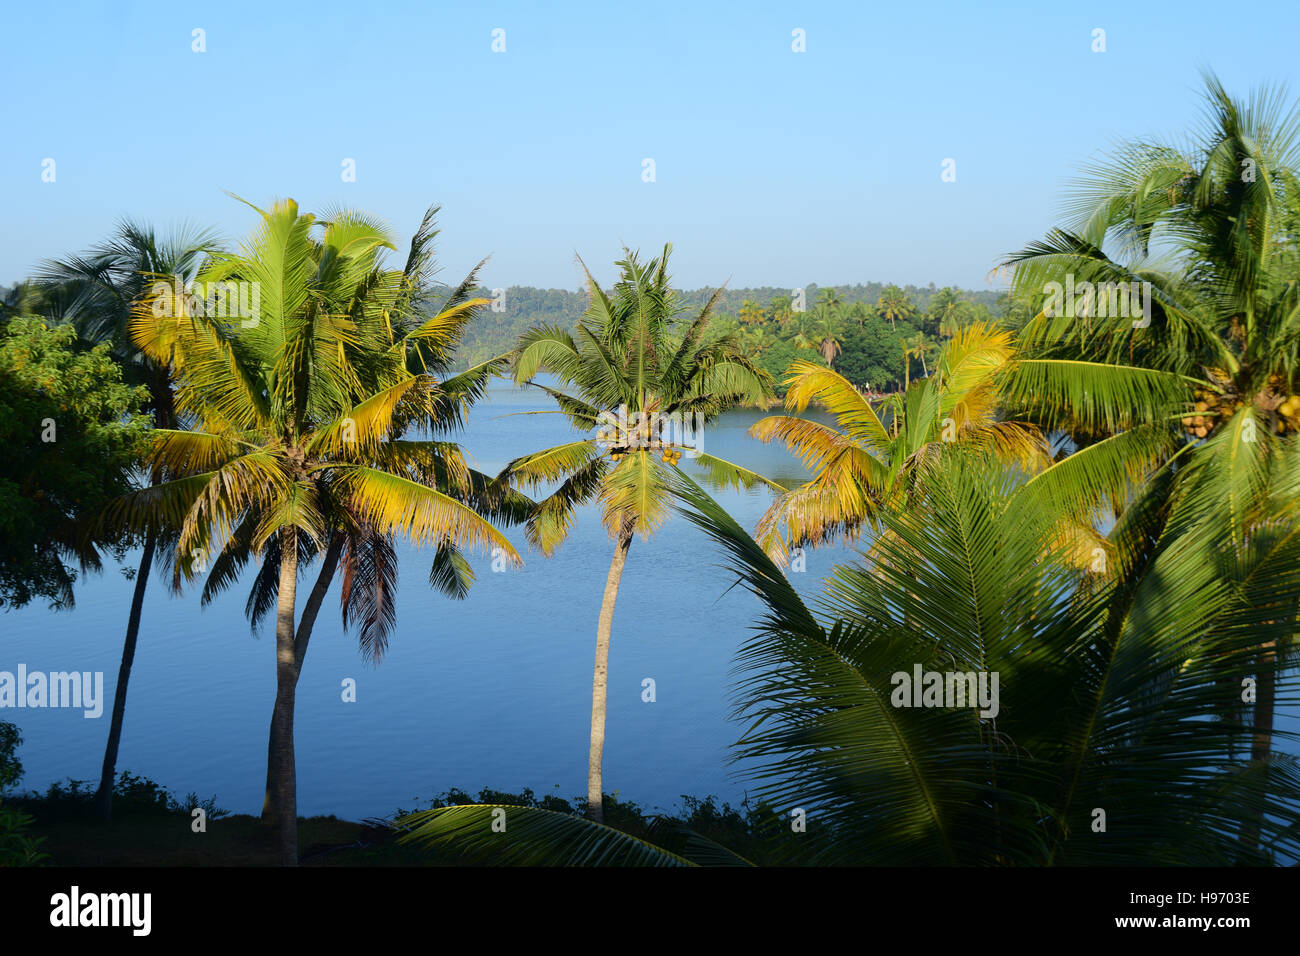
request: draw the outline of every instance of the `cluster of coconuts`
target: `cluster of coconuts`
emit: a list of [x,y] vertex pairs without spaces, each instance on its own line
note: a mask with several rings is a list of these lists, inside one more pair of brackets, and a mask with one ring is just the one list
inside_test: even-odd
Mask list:
[[620,461],[633,450],[641,450],[651,446],[650,426],[646,423],[639,423],[629,430],[627,437],[629,444],[617,446],[611,450],[610,455],[612,461]]
[[[683,455],[681,451],[668,446],[663,446],[662,459],[666,464],[675,465],[680,461]],[[620,461],[628,454],[630,449],[627,447],[620,447],[615,449],[611,450],[610,455],[611,460],[616,461]]]
[[[1256,398],[1255,406],[1264,412],[1272,412],[1274,430],[1279,434],[1300,432],[1300,394],[1288,394],[1287,384],[1279,375],[1272,375],[1267,386]],[[1195,400],[1194,413],[1180,419],[1184,429],[1195,437],[1204,438],[1212,427],[1214,418],[1230,413],[1241,404],[1239,397],[1229,389],[1227,394],[1208,389],[1197,389],[1194,393]],[[1228,377],[1218,370],[1210,370],[1209,375],[1218,386],[1228,385]]]
[[1188,416],[1182,418],[1181,422],[1185,430],[1195,437],[1202,438],[1206,437],[1213,423],[1212,416],[1216,416],[1221,406],[1225,404],[1222,397],[1217,393],[1209,390],[1197,388],[1194,394],[1196,401],[1194,407],[1196,414]]
[[1279,434],[1300,432],[1300,395],[1292,394],[1280,403],[1276,410],[1278,414],[1276,423]]

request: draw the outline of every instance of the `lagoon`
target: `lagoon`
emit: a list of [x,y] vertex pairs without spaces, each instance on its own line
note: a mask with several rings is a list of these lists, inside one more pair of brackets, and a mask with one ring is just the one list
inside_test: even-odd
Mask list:
[[[569,539],[551,560],[528,550],[520,528],[506,532],[527,563],[520,569],[493,573],[490,554],[471,556],[477,579],[465,601],[445,599],[426,583],[433,552],[402,546],[397,627],[381,665],[364,664],[354,639],[342,633],[335,585],[318,620],[297,693],[296,731],[299,813],[361,819],[413,808],[451,787],[551,793],[570,799],[585,793],[592,668],[599,603],[613,547],[593,506],[581,511]],[[728,752],[744,727],[728,718],[732,658],[758,615],[759,601],[732,585],[720,551],[686,520],[674,515],[651,541],[636,540],[631,549],[613,625],[604,788],[649,808],[677,806],[683,793],[740,802],[746,794]],[[147,593],[117,769],[153,779],[181,795],[192,791],[233,812],[258,813],[262,806],[268,728],[275,691],[272,621],[251,634],[243,612],[252,570],[236,586],[202,609],[196,587],[177,597],[155,576]],[[53,612],[40,605],[0,614],[0,670],[104,672],[104,698],[111,702],[133,585],[108,563],[104,572],[78,581],[76,609]],[[98,782],[111,707],[98,720],[71,709],[0,709],[0,718],[18,724],[26,740],[18,752],[26,771],[19,789],[42,789],[67,777]],[[477,469],[494,474],[513,457],[571,439],[572,429],[559,415],[526,414],[552,408],[542,394],[499,382],[472,412],[461,441]],[[764,413],[747,409],[730,411],[705,431],[703,449],[786,483],[803,478],[802,468],[784,449],[756,442],[745,433]],[[809,551],[805,573],[791,576],[802,593],[815,595],[833,564],[853,556],[848,548]],[[767,491],[717,493],[742,526],[752,529],[771,499]],[[655,701],[642,701],[643,679],[655,680]],[[343,683],[356,680],[355,702],[344,702]]]

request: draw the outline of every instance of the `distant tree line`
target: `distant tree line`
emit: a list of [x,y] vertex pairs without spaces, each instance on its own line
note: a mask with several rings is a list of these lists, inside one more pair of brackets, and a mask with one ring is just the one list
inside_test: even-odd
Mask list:
[[[735,331],[748,354],[779,383],[792,360],[805,359],[829,365],[866,390],[889,394],[904,387],[909,379],[928,375],[928,357],[955,329],[971,322],[1014,318],[1009,297],[997,291],[871,283],[840,286],[766,287],[724,290],[714,309],[714,332]],[[503,290],[479,289],[477,294],[494,302],[467,331],[458,355],[461,368],[470,367],[513,349],[524,331],[542,325],[572,328],[589,304],[586,291],[512,286]],[[681,290],[680,301],[690,315],[704,305],[715,289]]]

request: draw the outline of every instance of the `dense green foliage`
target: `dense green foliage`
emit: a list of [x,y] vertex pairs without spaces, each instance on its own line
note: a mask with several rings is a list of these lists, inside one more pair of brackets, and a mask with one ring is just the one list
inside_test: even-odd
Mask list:
[[[123,771],[116,776],[114,786],[115,816],[178,816],[191,817],[194,809],[202,809],[208,821],[230,816],[229,811],[217,806],[216,797],[200,798],[194,791],[180,798],[168,788],[146,777]],[[64,782],[52,782],[43,794],[28,793],[14,798],[15,805],[34,812],[43,823],[75,819],[94,819],[96,790],[92,782],[70,778]]]
[[905,365],[905,338],[916,333],[909,323],[899,323],[896,329],[890,328],[885,319],[873,315],[860,326],[850,322],[841,335],[842,351],[833,366],[850,381],[859,386],[878,391],[889,391],[903,382]]
[[21,731],[16,725],[0,721],[0,794],[14,785],[23,777],[24,770],[16,752],[22,741]]
[[40,849],[43,839],[29,834],[35,818],[18,808],[3,803],[3,793],[18,782],[23,774],[22,765],[15,752],[23,740],[19,729],[13,724],[0,721],[0,866],[38,865],[46,860],[46,855]]
[[50,327],[36,318],[12,318],[0,331],[0,439],[7,451],[0,463],[0,605],[21,606],[36,598],[48,599],[54,606],[71,606],[76,569],[65,562],[75,560],[85,567],[98,567],[97,546],[120,547],[123,539],[98,537],[87,525],[113,499],[127,492],[150,424],[144,413],[145,392],[125,385],[121,368],[113,362],[107,346],[89,349],[79,346],[75,331],[69,326]]

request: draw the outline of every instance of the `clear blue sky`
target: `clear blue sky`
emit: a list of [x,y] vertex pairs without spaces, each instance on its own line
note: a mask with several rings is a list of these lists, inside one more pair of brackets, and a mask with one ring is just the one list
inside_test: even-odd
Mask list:
[[[622,241],[648,250],[673,240],[676,279],[682,286],[839,284],[877,280],[983,287],[998,256],[1038,236],[1057,219],[1062,184],[1089,155],[1118,137],[1180,131],[1199,113],[1199,67],[1212,67],[1235,93],[1265,82],[1296,83],[1300,3],[1255,3],[1231,9],[1197,0],[1145,3],[652,3],[323,3],[6,3],[0,16],[3,146],[0,150],[0,284],[23,278],[41,258],[84,248],[126,213],[163,226],[189,219],[236,238],[252,227],[252,212],[224,194],[227,189],[259,203],[290,195],[312,211],[343,202],[386,218],[405,240],[428,202],[443,204],[440,260],[450,281],[488,253],[487,285],[578,286],[575,250],[605,279]],[[205,29],[207,53],[192,53],[191,30]],[[794,28],[806,30],[807,53],[790,50]],[[1106,30],[1106,53],[1092,53],[1092,29]],[[506,30],[506,53],[492,53],[492,29]],[[955,158],[957,182],[941,182],[943,159]],[[356,183],[341,182],[343,159],[356,160]],[[45,158],[56,160],[56,183],[40,181]],[[656,161],[656,183],[641,181],[645,157]]]

